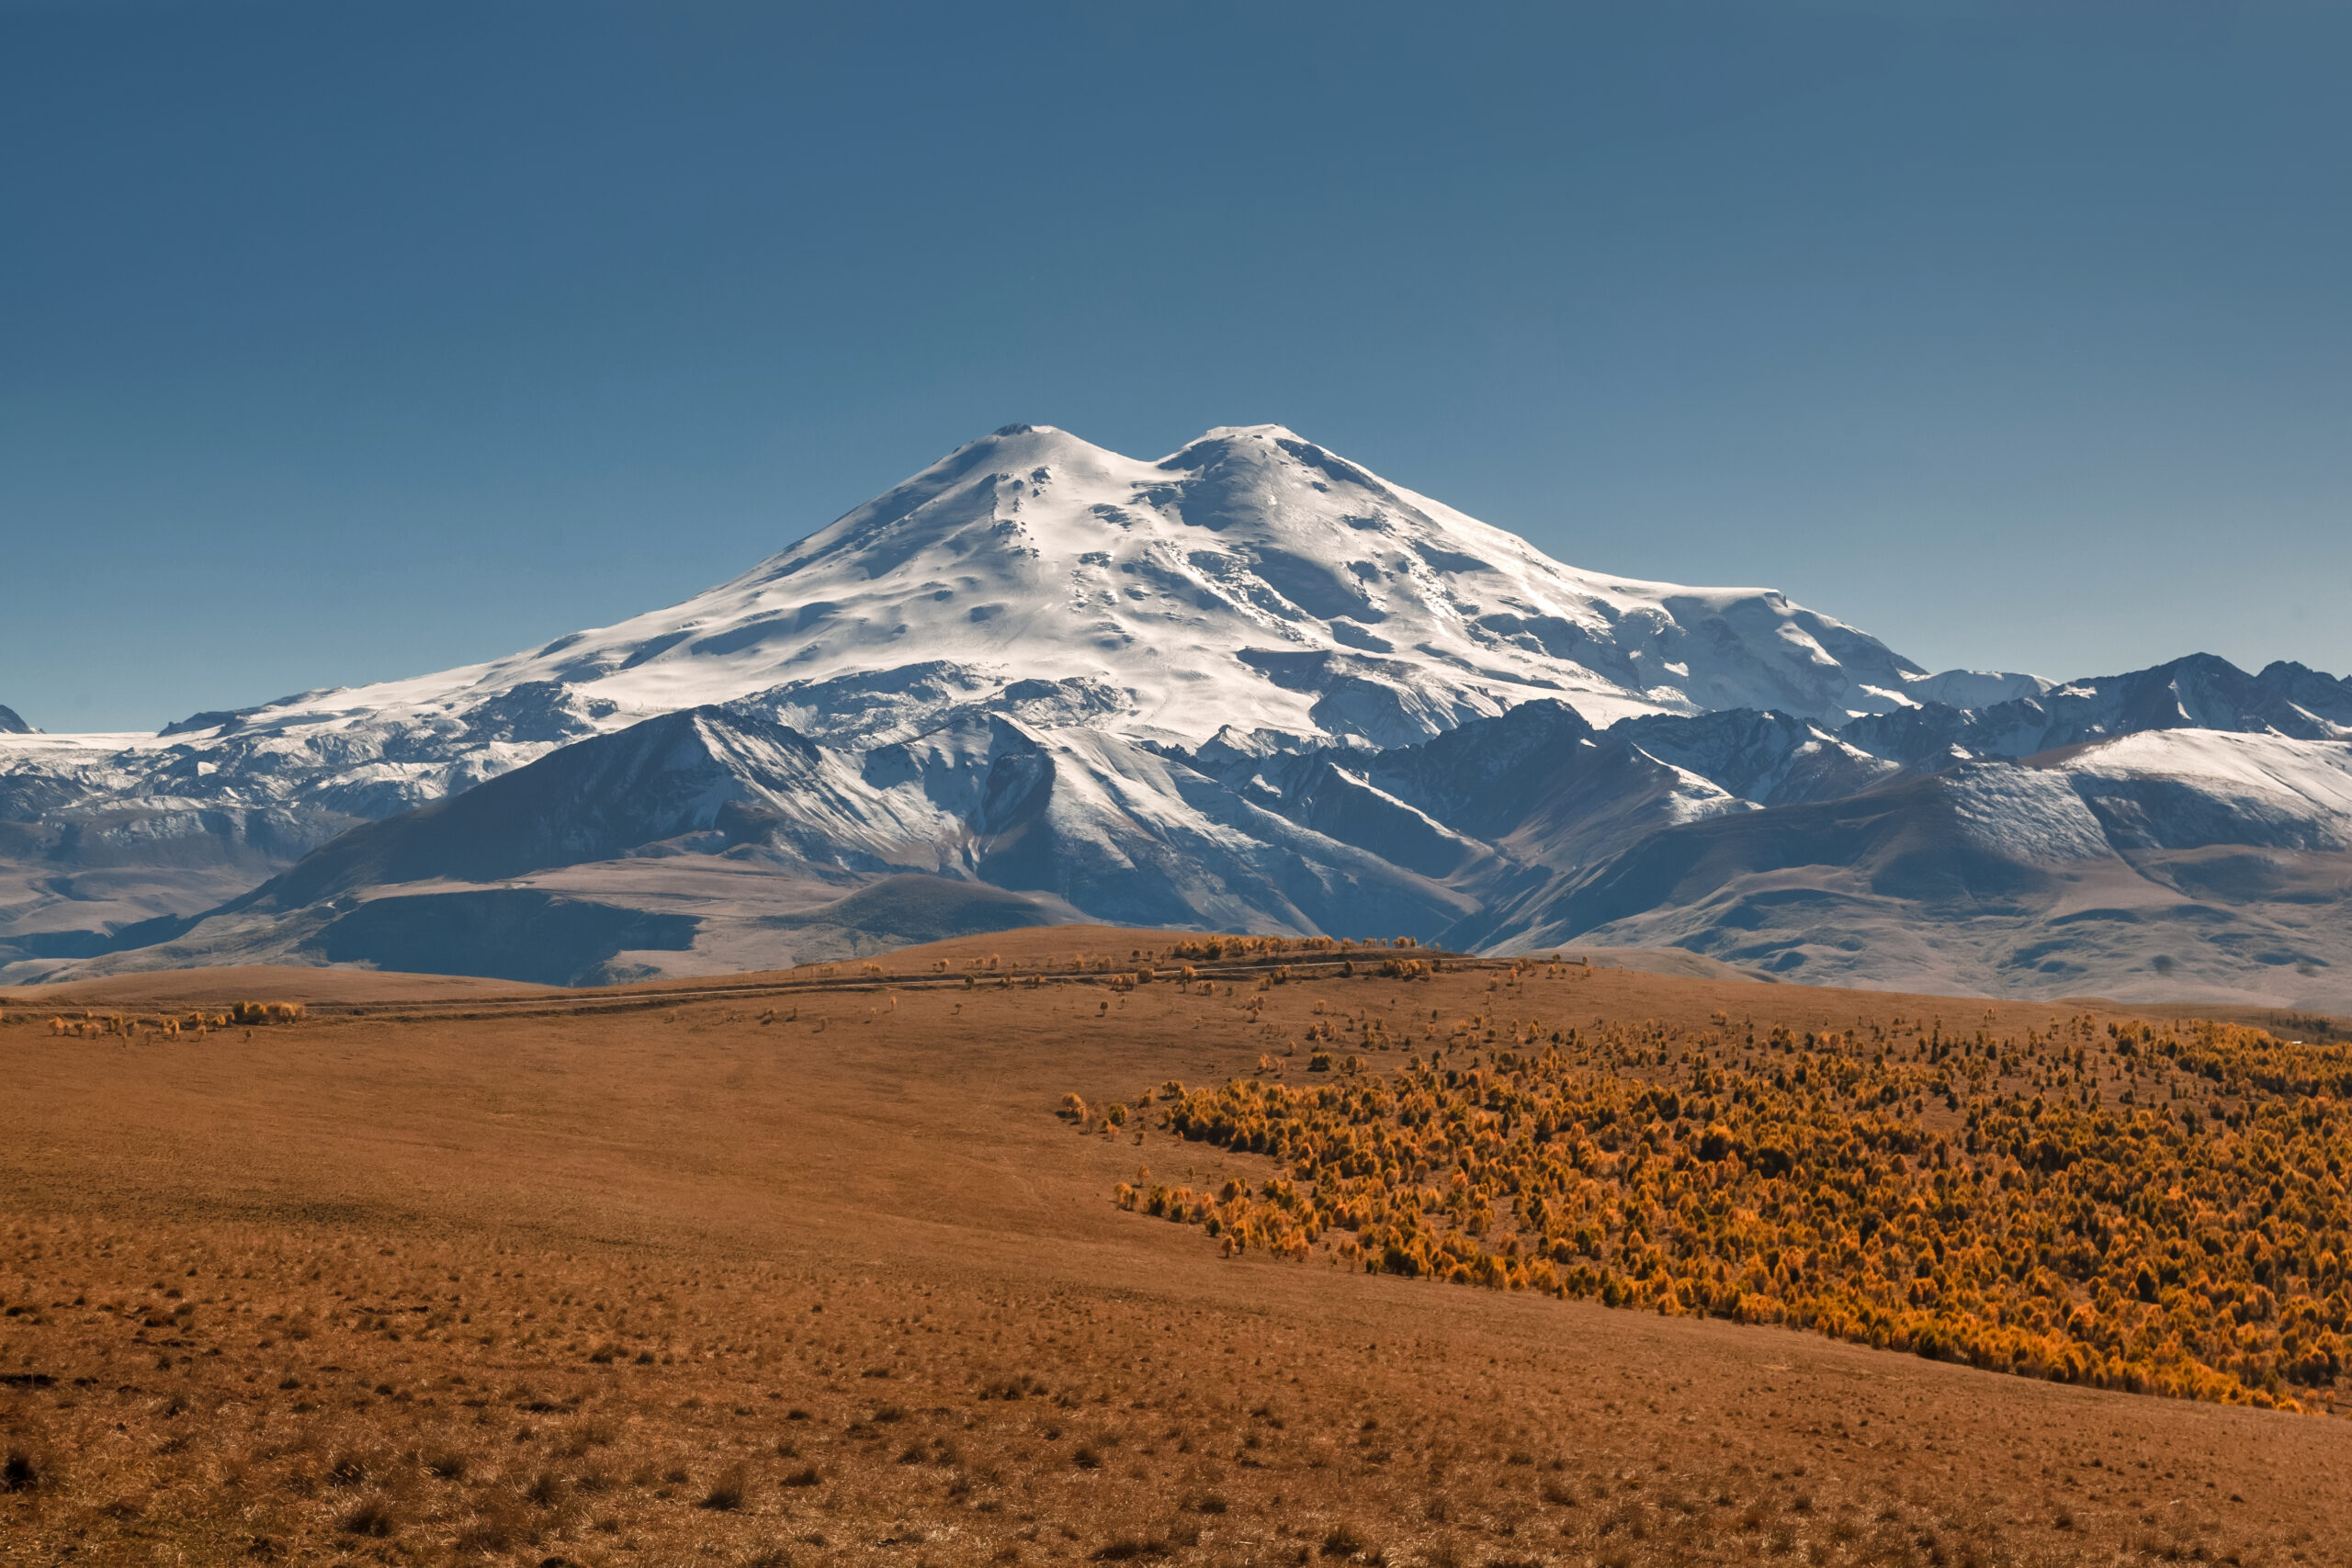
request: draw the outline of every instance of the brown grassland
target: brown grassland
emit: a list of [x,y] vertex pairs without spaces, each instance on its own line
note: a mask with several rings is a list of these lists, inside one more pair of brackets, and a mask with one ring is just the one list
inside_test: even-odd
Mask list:
[[[1449,961],[1391,951],[1173,950],[1167,934],[1065,928],[914,949],[872,964],[579,994],[343,974],[156,977],[0,1005],[0,1562],[1372,1562],[1447,1568],[1731,1562],[1938,1563],[2352,1561],[2352,1455],[2339,1422],[2345,1082],[2320,1020],[2287,1039],[2168,1017]],[[292,1008],[222,1024],[247,994]]]

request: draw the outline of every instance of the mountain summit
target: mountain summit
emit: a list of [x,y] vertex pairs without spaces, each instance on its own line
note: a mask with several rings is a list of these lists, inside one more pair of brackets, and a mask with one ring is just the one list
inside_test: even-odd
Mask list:
[[281,728],[362,714],[429,725],[454,720],[516,741],[615,728],[654,714],[753,697],[811,735],[912,733],[957,703],[1041,702],[1147,739],[1194,746],[1223,729],[1302,740],[1408,744],[1538,696],[1564,699],[1598,724],[1631,714],[1767,708],[1838,723],[1951,693],[1872,637],[1764,589],[1690,589],[1577,571],[1522,540],[1385,480],[1278,425],[1216,429],[1157,462],[1122,457],[1050,426],[1011,425],[967,445],[748,571],[679,605],[560,638],[536,651],[440,675],[304,697],[212,720]]
[[[154,737],[9,736],[0,750],[0,980],[55,973],[62,964],[256,960],[498,964],[514,976],[567,977],[773,964],[781,931],[809,953],[976,919],[1084,917],[1170,926],[1470,934],[1490,946],[1580,917],[1590,867],[1657,833],[1864,790],[1911,759],[1985,752],[2013,729],[2106,721],[2035,677],[1925,671],[1868,635],[1765,589],[1680,587],[1582,571],[1276,425],[1217,428],[1156,461],[1124,457],[1048,426],[1012,425],[970,443],[738,576],[681,604],[467,669],[193,715]],[[1884,745],[1843,738],[1858,721],[1891,727]],[[2298,684],[2278,700],[2328,705]]]

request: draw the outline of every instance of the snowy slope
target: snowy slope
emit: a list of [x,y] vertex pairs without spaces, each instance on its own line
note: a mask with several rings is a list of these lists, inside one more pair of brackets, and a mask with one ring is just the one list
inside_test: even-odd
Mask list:
[[[345,833],[282,874],[192,920],[164,921],[139,932],[140,945],[99,957],[115,968],[223,961],[362,961],[558,981],[755,966],[937,927],[940,908],[963,907],[966,921],[1090,918],[1123,924],[1314,931],[1366,920],[1385,931],[1440,930],[1476,909],[1475,900],[1380,854],[1289,821],[1182,762],[1114,736],[1080,728],[1042,733],[1006,716],[969,717],[919,738],[856,751],[825,747],[740,706],[689,709],[575,744],[461,795]],[[902,890],[859,910],[855,897],[887,883]]]
[[1826,727],[1920,699],[1983,700],[2043,687],[2028,677],[1925,674],[1865,635],[1765,590],[1684,588],[1585,573],[1549,559],[1520,539],[1384,480],[1276,426],[1216,430],[1157,462],[1124,457],[1048,427],[1013,426],[968,445],[742,574],[684,603],[482,665],[190,716],[153,738],[0,736],[0,822],[28,825],[0,837],[0,944],[89,942],[126,925],[203,909],[348,827],[453,796],[575,742],[695,706],[743,702],[815,741],[860,750],[910,740],[978,719],[1006,718],[1046,734],[1079,728],[1186,753],[1211,740],[1250,756],[1342,742],[1376,749],[1421,740],[1542,696],[1565,701],[1590,720],[1767,706]]
[[1377,478],[1275,425],[1215,431],[1157,463],[1125,457],[1049,427],[1012,426],[967,446],[736,579],[677,605],[482,666],[293,699],[238,716],[236,728],[405,718],[485,729],[483,705],[522,690],[549,739],[581,726],[611,730],[645,716],[769,693],[805,730],[822,733],[838,705],[824,698],[910,688],[900,707],[919,721],[927,706],[991,697],[1018,682],[1055,683],[1108,705],[1130,734],[1198,743],[1224,726],[1400,743],[1542,694],[1562,696],[1599,723],[1630,713],[1758,707],[1834,720],[1906,705],[1906,686],[1931,678],[1871,637],[1764,590],[1693,589],[1601,576],[1561,566],[1517,537]]
[[2144,670],[2055,684],[2045,682],[2003,700],[1956,704],[1953,694],[1967,684],[1946,674],[1910,687],[1920,705],[1882,715],[1859,716],[1843,728],[1841,738],[1863,750],[1909,765],[1932,767],[1979,757],[2023,758],[2052,750],[2154,730],[2196,729],[2250,734],[2272,733],[2310,740],[2352,739],[2352,682],[2287,661],[2274,662],[2252,676],[2212,655],[2194,654]]
[[[1801,720],[1751,713],[1635,716],[1598,731],[1564,702],[1534,701],[1409,747],[1247,751],[1215,742],[1189,754],[1080,724],[1049,728],[973,709],[910,739],[825,744],[779,726],[753,704],[688,710],[580,742],[458,796],[347,832],[261,888],[197,921],[159,921],[88,962],[109,969],[232,960],[372,962],[555,980],[716,971],[865,950],[942,922],[1085,919],[1176,927],[1414,936],[1494,952],[1576,943],[1678,947],[1795,979],[1962,993],[2208,997],[2247,1004],[2343,1007],[2352,992],[2352,742],[2171,728],[2018,761],[1970,761],[1931,774],[1894,772]],[[34,957],[6,977],[62,972]]]
[[2305,740],[2284,736],[2238,734],[2201,729],[2164,729],[2098,744],[2052,761],[2049,771],[2063,775],[2098,818],[2108,840],[2120,849],[2189,850],[2220,844],[2312,851],[2352,851],[2352,741]]
[[1490,907],[1474,928],[1482,945],[1513,951],[1567,942],[1688,948],[1720,960],[1819,983],[1959,993],[2216,998],[2251,1005],[2352,1006],[2352,741],[2169,728],[2055,753],[2032,763],[1973,761],[1932,776],[1908,775],[1853,797],[1719,818],[1657,830],[1611,858]]

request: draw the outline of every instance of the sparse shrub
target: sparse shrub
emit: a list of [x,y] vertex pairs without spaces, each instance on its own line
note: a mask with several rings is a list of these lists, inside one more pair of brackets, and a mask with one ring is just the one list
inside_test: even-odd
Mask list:
[[705,1509],[726,1512],[735,1511],[742,1506],[748,1491],[748,1477],[743,1468],[739,1464],[725,1472],[715,1481],[697,1506]]
[[542,1531],[539,1521],[525,1511],[519,1499],[512,1492],[502,1492],[486,1498],[468,1523],[456,1534],[455,1548],[461,1554],[492,1554],[507,1552],[540,1538]]
[[299,1002],[261,1002],[243,1001],[235,1004],[219,1022],[224,1027],[231,1023],[249,1026],[294,1023],[305,1019],[307,1011],[305,1005]]
[[980,1400],[1018,1400],[1027,1396],[1043,1394],[1046,1391],[1045,1385],[1032,1373],[1022,1372],[1009,1376],[990,1379],[981,1384],[978,1393]]
[[558,1452],[565,1458],[578,1458],[595,1448],[609,1446],[615,1439],[615,1429],[607,1423],[599,1419],[588,1419],[579,1423],[567,1431]]
[[14,1494],[36,1492],[53,1485],[55,1481],[55,1466],[47,1449],[23,1440],[16,1440],[9,1443],[0,1460],[0,1490]]
[[372,1495],[357,1499],[336,1518],[336,1529],[345,1534],[375,1539],[386,1539],[397,1533],[399,1523],[390,1501],[379,1495]]

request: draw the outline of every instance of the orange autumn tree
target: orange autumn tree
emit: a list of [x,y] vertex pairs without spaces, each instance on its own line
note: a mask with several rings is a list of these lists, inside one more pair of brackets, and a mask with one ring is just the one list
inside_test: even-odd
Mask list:
[[1612,1025],[1584,1032],[1480,1017],[1457,1021],[1441,1050],[1395,1071],[1294,1086],[1251,1078],[1182,1092],[1160,1108],[1160,1124],[1182,1137],[1273,1157],[1278,1175],[1214,1191],[1123,1184],[1122,1205],[1202,1226],[1227,1249],[1303,1257],[1318,1245],[1370,1271],[1592,1298],[1614,1306],[1778,1323],[1922,1355],[2098,1386],[2287,1407],[2343,1387],[2352,1232],[2343,1173],[2352,1156],[2352,1052],[2220,1024],[2094,1028],[2086,1018],[2019,1040],[1951,1035],[1921,1021],[1819,1036]]

